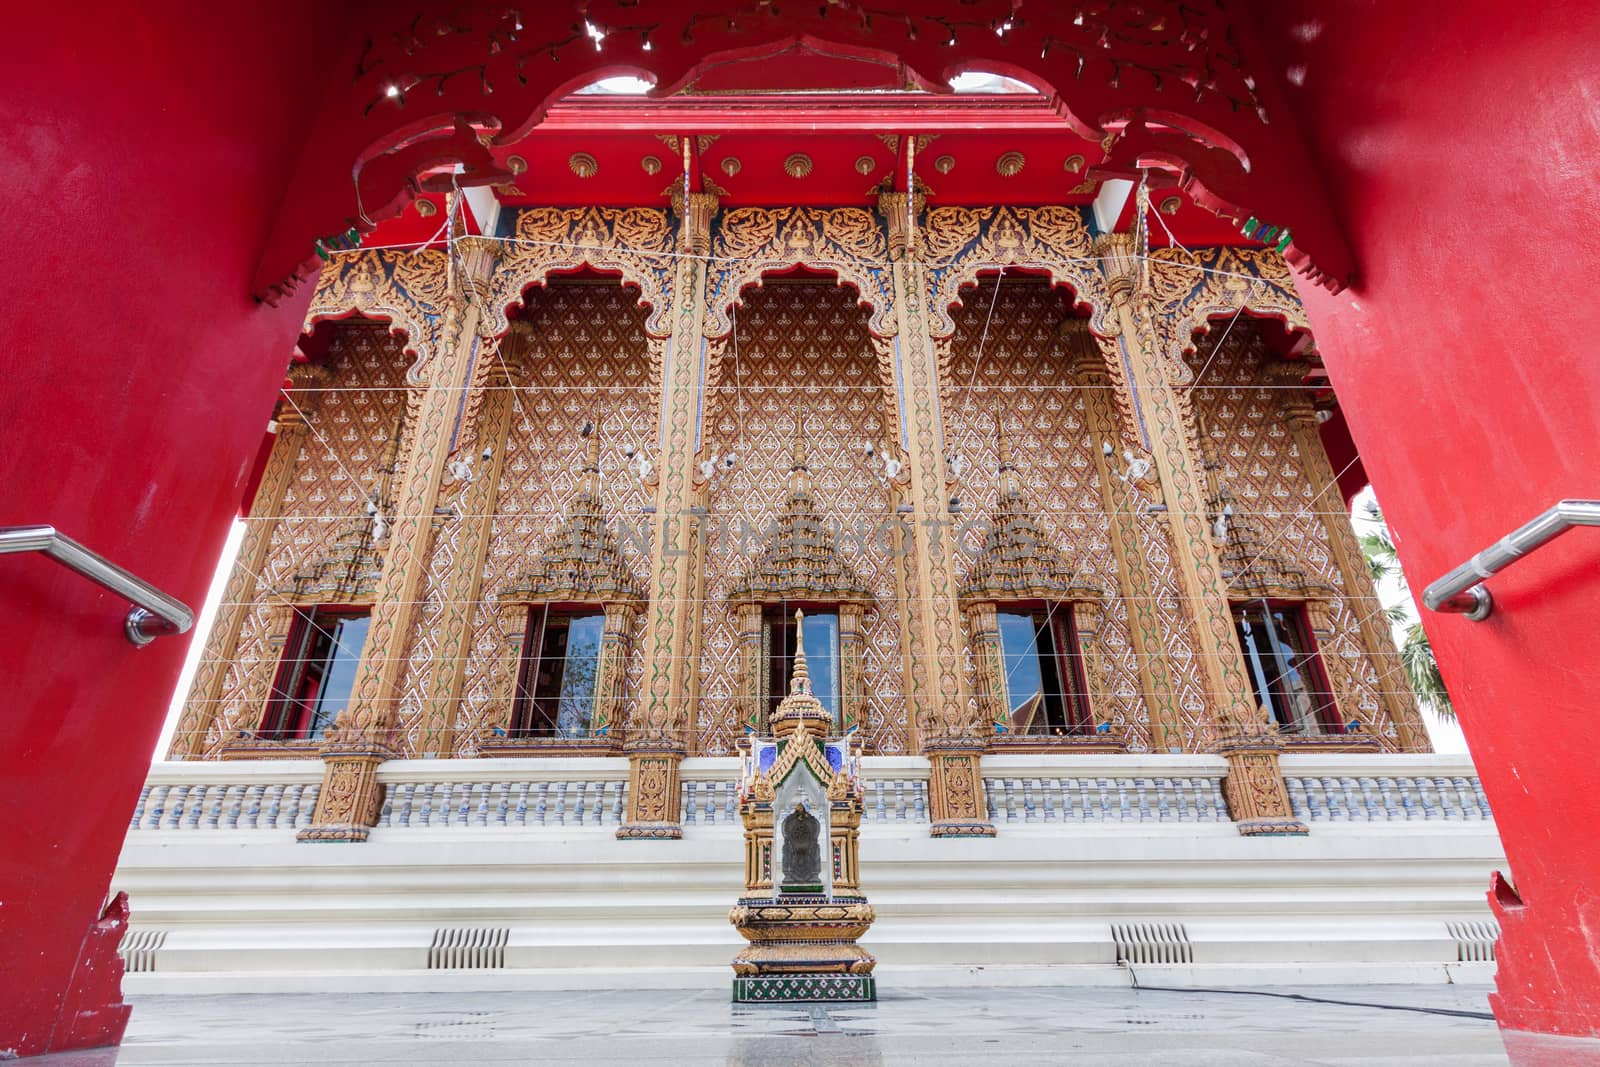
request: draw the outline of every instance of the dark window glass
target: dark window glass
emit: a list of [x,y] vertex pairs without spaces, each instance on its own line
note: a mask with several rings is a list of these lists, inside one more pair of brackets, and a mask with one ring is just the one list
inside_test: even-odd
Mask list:
[[524,643],[512,720],[511,736],[585,737],[592,730],[595,690],[604,625],[604,613],[556,610],[536,606],[530,613],[529,627]]
[[320,738],[349,703],[370,620],[370,609],[320,607],[298,610],[291,625],[260,736],[273,740],[306,740]]
[[[840,692],[839,615],[830,612],[806,613],[804,624],[807,671],[813,693],[832,718],[836,729],[842,728]],[[768,718],[789,691],[795,648],[795,628],[791,614],[787,617],[775,616],[769,620],[771,638],[770,649]]]
[[1066,607],[1045,611],[1000,611],[997,616],[1005,673],[1005,687],[1013,733],[1029,735],[1066,736],[1089,733],[1090,727],[1080,668],[1076,637]]
[[1274,605],[1258,601],[1232,607],[1236,628],[1257,701],[1267,707],[1275,723],[1286,732],[1309,734],[1345,732],[1311,639],[1303,608],[1298,605]]

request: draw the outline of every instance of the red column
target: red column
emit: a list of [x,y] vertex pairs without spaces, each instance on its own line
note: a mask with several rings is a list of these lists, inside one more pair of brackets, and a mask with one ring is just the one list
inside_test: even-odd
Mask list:
[[[328,74],[329,17],[315,0],[220,6],[196,2],[155,5],[22,6],[7,16],[0,67],[0,188],[5,188],[0,407],[0,525],[49,523],[195,607],[201,603],[262,434],[310,293],[271,309],[249,298],[250,279]],[[164,638],[137,650],[121,634],[128,603],[40,556],[0,556],[0,677],[5,683],[0,756],[0,1049],[25,1054],[118,1042],[127,1015],[118,1005],[117,910],[100,922],[110,878],[189,638]]]
[[[1600,98],[1600,7],[1579,1],[1542,4],[1537,15],[1492,3],[1416,4],[1347,1],[1257,4],[1279,72],[1287,71],[1298,119],[1356,252],[1360,283],[1339,297],[1302,285],[1315,333],[1415,591],[1563,497],[1600,497],[1600,196],[1600,130],[1592,102]],[[1488,622],[1422,613],[1504,840],[1515,890],[1498,894],[1494,905],[1503,929],[1495,1010],[1505,1029],[1600,1037],[1600,757],[1600,718],[1593,699],[1600,656],[1600,530],[1571,533],[1490,581],[1497,607]]]

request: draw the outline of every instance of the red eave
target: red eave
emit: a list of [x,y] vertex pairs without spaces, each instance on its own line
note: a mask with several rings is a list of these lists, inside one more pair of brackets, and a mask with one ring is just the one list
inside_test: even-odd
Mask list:
[[644,97],[570,97],[552,107],[538,128],[542,131],[594,130],[660,132],[688,130],[698,133],[769,131],[818,132],[885,132],[1024,131],[1071,132],[1065,120],[1043,96],[1017,94],[944,96],[931,94],[870,92],[834,94],[762,94],[679,97],[657,100]]

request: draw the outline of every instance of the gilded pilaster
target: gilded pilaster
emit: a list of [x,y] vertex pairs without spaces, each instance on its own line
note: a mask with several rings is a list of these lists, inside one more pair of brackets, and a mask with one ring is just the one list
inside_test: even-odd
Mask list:
[[418,751],[445,759],[455,754],[456,722],[471,647],[473,626],[500,487],[507,437],[514,408],[513,383],[499,370],[487,379],[492,383],[477,409],[477,425],[463,426],[463,438],[488,447],[489,456],[467,456],[469,481],[450,475],[445,489],[454,494],[454,505],[463,528],[444,588],[443,623],[430,676],[432,682],[422,707]]
[[[381,805],[375,770],[379,763],[394,756],[393,737],[397,722],[399,687],[412,630],[418,616],[419,599],[456,416],[461,409],[475,359],[483,354],[479,328],[481,305],[475,292],[451,295],[440,351],[408,407],[404,454],[393,502],[395,513],[385,545],[386,553],[351,703],[328,734],[321,753],[327,768],[311,826],[297,835],[304,841],[364,841]],[[463,286],[475,288],[494,266],[487,242],[467,238],[462,270],[471,270]]]
[[659,526],[652,541],[651,582],[644,635],[644,684],[626,746],[631,765],[626,818],[616,835],[622,839],[681,838],[679,768],[694,721],[692,672],[699,668],[691,656],[701,622],[702,605],[699,601],[705,489],[694,482],[698,422],[705,379],[704,317],[707,271],[702,250],[707,249],[716,198],[692,192],[682,213],[672,292],[675,306],[661,381],[660,451],[654,517]]
[[1307,828],[1293,817],[1278,761],[1281,747],[1263,709],[1257,707],[1247,680],[1229,605],[1228,590],[1206,522],[1206,485],[1191,442],[1186,439],[1184,407],[1166,372],[1147,287],[1141,280],[1141,267],[1131,235],[1118,234],[1101,237],[1096,244],[1107,279],[1112,308],[1106,324],[1116,329],[1115,339],[1131,370],[1131,384],[1140,394],[1152,440],[1152,458],[1161,483],[1173,537],[1179,582],[1195,626],[1206,687],[1223,734],[1215,750],[1227,758],[1230,770],[1223,786],[1230,813],[1242,835],[1305,833]]
[[[1274,390],[1312,492],[1312,510],[1321,516],[1343,590],[1359,627],[1362,648],[1370,659],[1378,679],[1379,697],[1387,718],[1394,725],[1400,749],[1410,752],[1431,752],[1431,745],[1400,659],[1387,618],[1381,610],[1371,575],[1347,514],[1342,509],[1343,498],[1322,440],[1310,398],[1297,388]],[[1334,664],[1335,657],[1324,642],[1323,663],[1335,685],[1335,691],[1345,706],[1346,721],[1359,718],[1343,664]],[[1299,384],[1304,365],[1278,365],[1267,369],[1282,383]]]
[[968,604],[965,609],[969,638],[976,663],[977,697],[981,714],[999,730],[1010,729],[1010,717],[1005,682],[1003,648],[998,628],[997,608],[994,603],[985,601]]
[[996,832],[987,815],[980,764],[992,728],[968,692],[961,649],[962,619],[951,556],[956,547],[949,510],[937,357],[927,318],[927,277],[914,253],[892,260],[898,351],[898,387],[905,412],[910,445],[905,455],[911,527],[905,542],[911,574],[902,631],[910,649],[907,658],[917,678],[907,687],[923,752],[931,760],[930,809],[933,836],[991,836]]
[[[202,755],[210,727],[216,719],[226,678],[234,662],[243,625],[254,605],[260,572],[265,567],[271,543],[300,452],[310,431],[302,414],[314,403],[302,397],[295,406],[284,403],[278,413],[276,436],[247,518],[240,548],[167,757],[174,760],[191,759]],[[299,387],[328,380],[327,368],[304,365],[290,369],[290,377]]]
[[1084,392],[1086,422],[1094,444],[1090,450],[1109,527],[1109,537],[1115,561],[1119,595],[1125,603],[1136,657],[1141,693],[1148,716],[1152,751],[1182,752],[1184,741],[1172,668],[1162,636],[1162,626],[1153,595],[1154,586],[1144,549],[1141,522],[1143,503],[1103,449],[1109,443],[1116,453],[1127,440],[1119,423],[1115,383],[1098,348],[1081,328],[1073,328],[1066,336],[1074,380]]

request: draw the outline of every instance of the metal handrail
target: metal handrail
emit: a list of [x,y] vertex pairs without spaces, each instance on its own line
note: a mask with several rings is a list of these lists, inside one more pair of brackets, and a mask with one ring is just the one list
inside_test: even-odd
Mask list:
[[1429,585],[1424,592],[1423,601],[1433,611],[1463,613],[1472,621],[1483,621],[1493,610],[1493,599],[1489,591],[1481,582],[1506,568],[1518,559],[1577,526],[1600,526],[1600,500],[1572,500],[1562,501]]
[[194,613],[184,604],[48,525],[0,527],[0,554],[37,551],[134,603],[125,621],[125,633],[134,646],[145,646],[157,637],[184,633],[193,626]]

